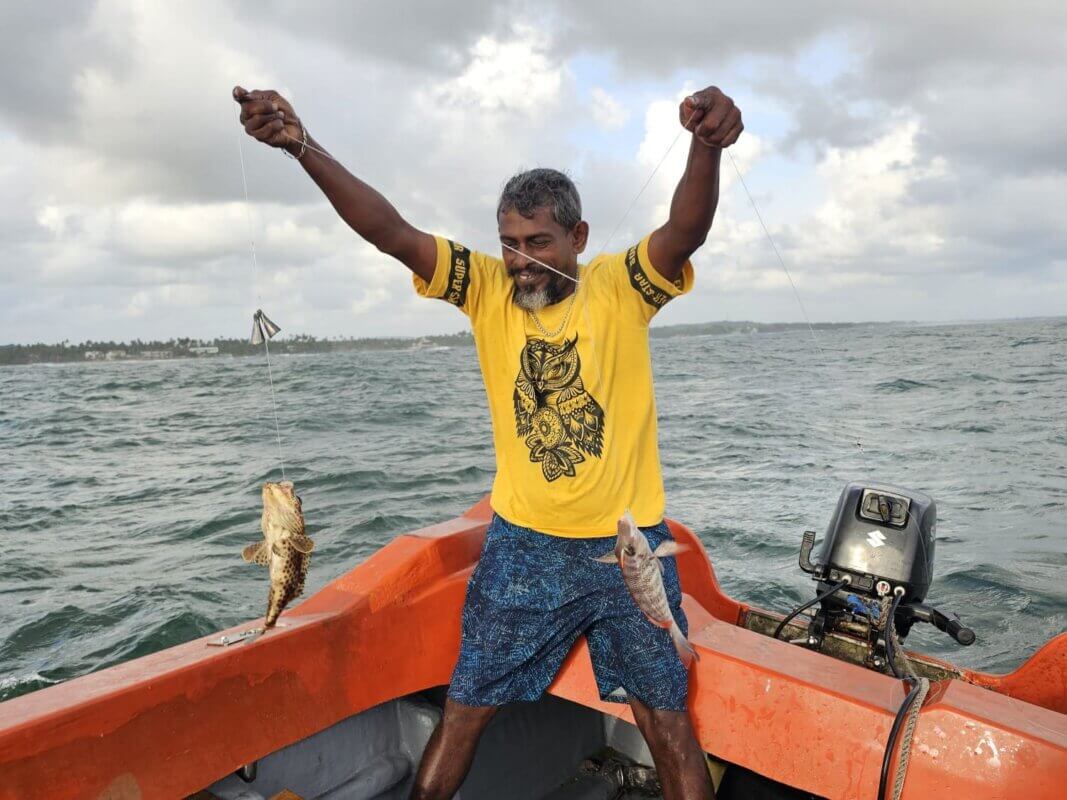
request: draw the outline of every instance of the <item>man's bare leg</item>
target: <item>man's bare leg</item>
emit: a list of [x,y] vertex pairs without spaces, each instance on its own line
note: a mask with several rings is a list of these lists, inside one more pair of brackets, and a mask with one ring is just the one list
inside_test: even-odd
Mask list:
[[480,736],[498,709],[494,707],[471,707],[446,699],[445,709],[441,720],[429,740],[423,755],[410,796],[411,800],[450,800],[458,789],[469,771]]
[[636,722],[651,752],[663,792],[663,800],[714,800],[715,795],[705,756],[696,738],[687,712],[655,710],[646,706],[631,695],[629,700]]

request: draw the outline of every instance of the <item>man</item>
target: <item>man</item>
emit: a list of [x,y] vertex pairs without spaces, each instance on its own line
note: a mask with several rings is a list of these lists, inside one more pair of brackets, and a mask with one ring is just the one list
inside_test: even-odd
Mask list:
[[[667,800],[713,798],[713,788],[686,710],[687,674],[666,631],[647,622],[625,590],[618,568],[592,560],[612,549],[617,519],[629,508],[654,548],[670,536],[665,523],[647,323],[667,301],[690,290],[694,274],[688,258],[705,242],[717,203],[721,148],[734,144],[743,128],[739,109],[714,86],[686,98],[679,109],[680,123],[693,134],[686,169],[676,189],[667,222],[628,250],[578,266],[590,233],[573,183],[559,171],[540,169],[515,175],[504,187],[497,214],[502,260],[416,229],[381,195],[322,152],[287,102],[275,92],[234,88],[247,134],[294,155],[347,223],[366,240],[409,267],[418,294],[451,302],[470,317],[492,419],[497,468],[491,500],[495,514],[464,605],[461,651],[442,718],[427,747],[415,782],[414,798],[451,798],[468,771],[481,733],[501,704],[541,697],[578,635],[586,635],[602,698],[627,701],[650,748]],[[675,560],[664,560],[664,579],[674,616],[685,631]]]

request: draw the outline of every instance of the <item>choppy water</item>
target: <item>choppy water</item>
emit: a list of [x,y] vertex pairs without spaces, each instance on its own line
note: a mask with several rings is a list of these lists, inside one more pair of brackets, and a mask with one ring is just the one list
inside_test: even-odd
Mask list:
[[[937,573],[928,600],[956,612],[978,633],[978,643],[965,650],[930,627],[916,626],[908,644],[976,668],[1006,672],[1067,626],[1067,319],[949,326],[890,325],[822,332],[817,350],[806,333],[657,338],[653,345],[668,512],[700,533],[727,592],[753,604],[782,610],[811,596],[813,583],[795,567],[802,530],[824,530],[844,482],[860,477],[926,490],[939,502]],[[259,484],[279,475],[264,365],[260,359],[207,360],[22,367],[0,370],[0,456],[4,479],[0,502],[0,700],[163,648],[263,614],[266,577],[240,560],[241,547],[258,539]],[[493,471],[489,423],[473,348],[442,351],[371,352],[274,359],[287,473],[298,485],[317,548],[308,586],[312,593],[401,532],[455,516],[488,491]]]

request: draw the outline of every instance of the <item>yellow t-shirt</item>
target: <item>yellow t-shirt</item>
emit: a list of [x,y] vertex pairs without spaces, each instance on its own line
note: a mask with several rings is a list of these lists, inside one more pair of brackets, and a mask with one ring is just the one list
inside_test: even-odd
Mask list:
[[[491,496],[491,507],[507,521],[557,536],[578,538],[613,535],[619,518],[628,507],[641,527],[657,524],[663,518],[665,501],[658,453],[657,422],[648,336],[648,322],[667,301],[690,290],[694,276],[689,262],[676,285],[664,279],[649,262],[647,237],[624,253],[601,256],[579,268],[579,285],[567,322],[557,336],[546,337],[529,314],[511,300],[512,284],[502,260],[437,237],[437,264],[430,284],[414,275],[415,290],[422,296],[443,299],[461,309],[470,319],[491,414],[497,469]],[[536,313],[542,327],[551,334],[564,322],[571,297]]]

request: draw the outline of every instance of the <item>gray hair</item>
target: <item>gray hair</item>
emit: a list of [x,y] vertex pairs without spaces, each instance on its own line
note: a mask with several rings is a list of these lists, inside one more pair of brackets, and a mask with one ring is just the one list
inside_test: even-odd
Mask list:
[[547,207],[551,210],[554,221],[568,231],[574,228],[582,219],[581,202],[575,185],[567,175],[554,169],[538,168],[518,173],[508,180],[502,191],[497,211],[498,215],[514,209],[527,218],[532,217],[537,209]]

